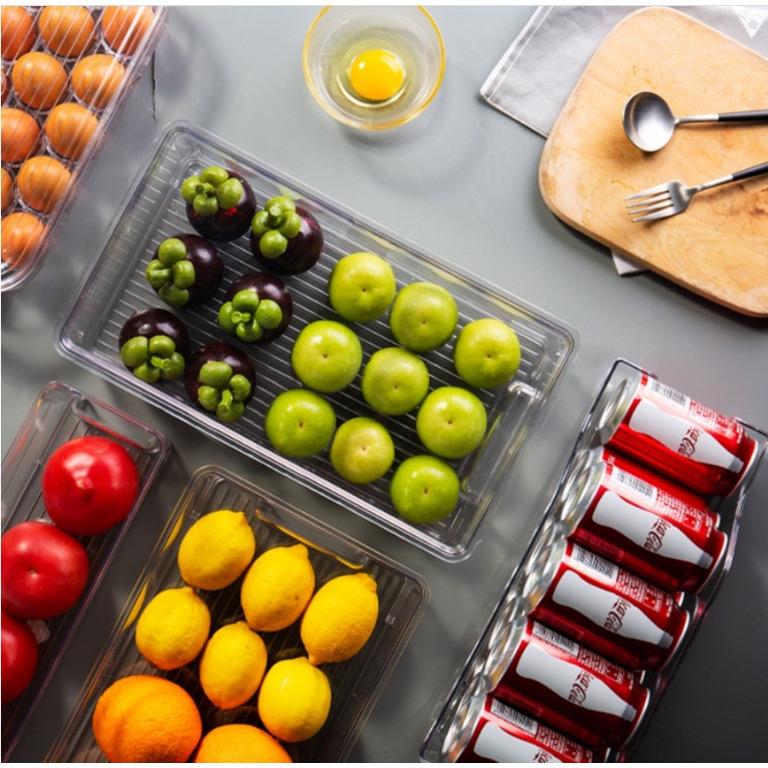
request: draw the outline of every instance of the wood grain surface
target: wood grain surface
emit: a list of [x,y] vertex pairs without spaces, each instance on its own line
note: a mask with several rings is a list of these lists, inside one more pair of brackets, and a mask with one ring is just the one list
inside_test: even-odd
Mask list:
[[625,196],[676,178],[688,184],[700,183],[768,160],[768,125],[712,125],[678,128],[667,147],[652,155],[636,149],[623,134],[622,121],[623,106],[633,93],[644,90],[656,91],[666,99],[676,115],[768,108],[768,60],[685,14],[666,8],[647,8],[631,14],[611,31],[591,60],[560,115],[546,143],[539,168],[540,190],[547,205],[561,220],[628,257],[703,296],[739,312],[760,317],[768,316],[768,175],[698,194],[684,214],[654,222],[633,224],[625,212]]

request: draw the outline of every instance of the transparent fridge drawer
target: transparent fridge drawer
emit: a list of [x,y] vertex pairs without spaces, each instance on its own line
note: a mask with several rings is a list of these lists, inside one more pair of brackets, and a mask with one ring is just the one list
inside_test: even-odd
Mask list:
[[[497,502],[511,464],[542,410],[554,385],[563,370],[575,342],[568,330],[546,315],[401,241],[348,211],[272,171],[196,127],[177,124],[168,128],[135,184],[114,227],[90,271],[73,298],[57,337],[61,353],[228,445],[309,486],[330,499],[443,558],[458,559],[467,556],[474,533],[490,506]],[[497,390],[476,390],[489,412],[489,431],[483,443],[472,455],[453,463],[463,481],[460,503],[448,518],[430,526],[416,526],[398,516],[389,498],[389,483],[394,470],[372,485],[356,486],[339,478],[326,455],[296,461],[275,453],[265,435],[263,426],[266,409],[280,392],[300,385],[291,368],[290,353],[299,331],[313,320],[336,317],[327,302],[327,279],[337,259],[356,251],[372,251],[384,257],[394,268],[399,287],[421,279],[445,286],[457,300],[461,326],[479,317],[497,317],[513,327],[522,341],[522,365],[510,384]],[[319,263],[309,271],[285,279],[293,296],[294,316],[286,332],[270,344],[242,346],[257,370],[256,392],[243,417],[227,426],[191,403],[180,381],[154,386],[141,382],[122,365],[118,353],[118,338],[123,324],[135,311],[163,304],[145,280],[144,270],[160,241],[172,235],[192,231],[178,189],[183,178],[211,163],[237,170],[249,181],[261,206],[270,196],[290,190],[319,221],[326,241]],[[215,296],[203,305],[177,312],[191,334],[193,348],[216,339],[232,341],[216,324],[217,312],[233,280],[258,267],[249,250],[247,236],[218,248],[225,262],[225,277]],[[415,430],[415,414],[382,420],[396,443],[396,465],[409,456],[424,452]],[[359,415],[373,415],[362,397],[359,375],[349,387],[328,397],[340,422]],[[462,384],[453,367],[451,343],[425,356],[434,386]],[[366,325],[354,325],[363,344],[364,363],[377,348],[394,345],[386,317]]]
[[[2,63],[3,83],[3,109],[11,108],[26,113],[26,132],[39,130],[39,137],[28,157],[60,162],[70,175],[65,190],[55,202],[50,195],[39,200],[30,184],[33,197],[26,200],[18,182],[26,159],[24,153],[15,151],[12,142],[4,140],[2,167],[11,183],[9,199],[2,212],[4,227],[12,214],[35,218],[41,228],[40,237],[28,237],[25,248],[18,245],[3,247],[0,277],[0,291],[16,289],[38,271],[53,240],[57,223],[64,218],[81,184],[81,178],[90,165],[120,108],[149,63],[166,22],[167,8],[146,6],[129,12],[139,14],[132,20],[113,8],[108,19],[102,7],[92,6],[81,7],[82,17],[70,12],[58,21],[59,28],[51,29],[50,20],[46,25],[48,39],[55,42],[50,46],[40,32],[41,14],[54,12],[39,6],[26,6],[18,12],[30,15],[37,33],[28,52],[46,56],[50,67],[61,67],[66,79],[61,93],[41,106],[30,106],[14,88],[12,74],[16,63],[26,51],[25,45],[10,58],[5,49]],[[70,134],[73,119],[83,130],[88,121],[93,121],[93,132],[82,147],[74,148],[63,126],[69,125]],[[63,47],[57,40],[69,40],[80,24],[93,24],[93,34],[84,46]],[[58,106],[72,111],[60,121],[53,111]],[[114,79],[118,70],[123,73],[115,84]]]
[[[428,762],[455,761],[467,744],[486,696],[493,691],[509,666],[518,642],[510,643],[510,628],[515,620],[528,612],[521,595],[525,580],[538,567],[540,555],[548,545],[569,535],[571,531],[560,519],[562,500],[574,492],[570,482],[578,471],[586,450],[593,448],[595,439],[606,413],[628,380],[636,380],[647,371],[625,360],[616,360],[584,420],[553,498],[543,514],[541,524],[520,564],[514,569],[488,623],[450,690],[421,748],[421,760]],[[651,691],[650,707],[636,732],[622,748],[596,753],[598,760],[605,754],[610,761],[624,761],[642,736],[650,717],[675,672],[718,591],[721,581],[729,571],[734,554],[741,517],[751,483],[768,449],[768,434],[741,421],[746,437],[756,442],[751,460],[742,473],[737,485],[727,497],[710,499],[709,507],[719,515],[719,528],[727,537],[727,546],[722,557],[714,564],[707,580],[697,591],[679,592],[682,607],[689,614],[690,620],[673,660],[658,671],[642,669],[642,683]]]
[[41,481],[43,470],[49,457],[60,445],[74,438],[90,435],[108,437],[123,446],[135,461],[140,475],[139,493],[131,511],[124,521],[103,535],[79,538],[87,550],[90,567],[87,585],[78,603],[64,614],[46,622],[35,622],[38,637],[48,638],[39,644],[39,662],[32,682],[20,698],[2,706],[2,735],[3,759],[7,760],[15,748],[23,727],[42,698],[100,583],[119,543],[134,519],[171,448],[161,434],[111,406],[58,382],[52,382],[41,391],[3,459],[2,528],[3,532],[21,523],[32,520],[49,520],[42,498]]
[[[228,471],[217,467],[202,467],[191,479],[113,628],[105,648],[82,687],[73,712],[47,759],[58,762],[89,762],[105,760],[91,733],[92,712],[101,693],[118,678],[131,674],[162,674],[187,688],[196,700],[203,720],[203,732],[228,722],[247,722],[259,726],[253,700],[233,710],[219,710],[209,702],[196,683],[197,661],[172,673],[162,673],[141,657],[134,642],[135,624],[143,605],[161,590],[183,586],[177,565],[178,545],[193,523],[206,513],[223,508],[245,511],[257,540],[256,557],[271,547],[302,543],[310,549],[310,558],[317,577],[317,589],[330,579],[347,573],[366,572],[376,580],[380,611],[374,632],[362,650],[348,661],[321,667],[329,678],[332,691],[331,711],[325,726],[309,741],[286,746],[294,759],[303,762],[329,762],[342,760],[352,747],[386,680],[401,654],[420,615],[429,590],[423,580],[396,563],[359,544]],[[217,592],[201,593],[212,613],[211,634],[220,626],[242,618],[239,578],[233,586]],[[268,665],[282,659],[303,655],[297,622],[283,631],[261,634],[268,648]]]

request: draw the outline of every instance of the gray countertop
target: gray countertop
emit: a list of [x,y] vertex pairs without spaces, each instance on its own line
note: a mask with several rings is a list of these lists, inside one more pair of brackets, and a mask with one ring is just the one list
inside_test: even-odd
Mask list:
[[[583,414],[613,359],[621,355],[655,371],[662,379],[707,404],[768,428],[768,340],[766,323],[743,318],[708,303],[651,274],[619,279],[605,249],[567,229],[545,209],[536,182],[542,139],[482,103],[476,94],[482,81],[531,13],[531,8],[438,8],[433,12],[445,36],[448,62],[446,81],[435,103],[416,122],[389,134],[368,136],[340,127],[315,105],[304,85],[300,63],[301,41],[315,11],[310,8],[171,8],[167,29],[157,48],[154,75],[145,75],[124,105],[37,277],[2,300],[2,444],[5,451],[41,386],[56,378],[108,401],[164,431],[177,448],[170,465],[129,532],[54,681],[22,741],[16,759],[41,759],[53,738],[190,473],[204,463],[221,463],[421,573],[430,583],[431,599],[410,643],[393,672],[351,756],[352,760],[415,761],[420,744],[510,573],[507,554],[515,545],[515,516],[541,514],[542,492],[561,468]],[[445,564],[234,452],[204,438],[198,432],[57,356],[52,337],[59,314],[105,235],[148,148],[167,123],[180,119],[195,122],[332,198],[562,319],[578,332],[578,350],[540,429],[517,463],[513,498],[486,523],[473,557],[460,564]],[[744,761],[764,759],[765,704],[768,687],[768,470],[763,466],[749,495],[733,568],[633,756],[644,761]]]

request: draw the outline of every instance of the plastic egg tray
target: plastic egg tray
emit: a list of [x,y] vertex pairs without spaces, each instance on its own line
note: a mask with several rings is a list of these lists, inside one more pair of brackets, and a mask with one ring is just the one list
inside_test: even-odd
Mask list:
[[[10,154],[14,131],[7,127],[3,130],[2,145],[3,183],[11,182],[10,196],[3,195],[2,223],[3,227],[0,290],[10,290],[19,286],[39,269],[51,241],[52,231],[68,207],[78,187],[78,179],[96,152],[115,114],[148,63],[163,27],[167,12],[165,8],[148,7],[154,18],[145,26],[137,20],[146,18],[147,10],[84,6],[93,23],[93,34],[85,45],[66,44],[74,39],[72,17],[75,7],[18,7],[4,6],[3,12],[2,67],[2,92],[3,122],[8,126],[6,108],[22,110],[33,118],[40,130],[36,147],[27,158],[20,159]],[[88,110],[99,122],[87,143],[80,143],[76,151],[66,148],[66,155],[54,148],[45,131],[46,120],[56,106],[72,103]],[[107,55],[125,67],[122,80],[107,100],[100,86],[86,94],[89,104],[78,97],[72,82],[72,73],[82,59],[95,54]],[[45,78],[30,90],[18,92],[14,84],[13,70],[21,59],[31,52],[51,57],[66,73],[66,83],[57,98],[52,99]],[[66,185],[54,186],[55,194],[41,194],[27,201],[18,188],[17,178],[25,161],[35,157],[49,157],[62,165],[49,164],[48,169],[36,175],[50,181],[50,171],[70,174]],[[25,214],[28,236],[20,235],[24,228],[7,223],[13,214]],[[116,14],[125,12],[132,14],[126,24],[117,24],[106,13]],[[19,20],[27,24],[33,22],[27,35],[14,34]],[[38,58],[38,63],[50,67],[49,72],[59,67],[50,60]],[[34,216],[41,225],[39,235],[33,220],[28,216]],[[62,149],[62,142],[56,142],[58,149]]]

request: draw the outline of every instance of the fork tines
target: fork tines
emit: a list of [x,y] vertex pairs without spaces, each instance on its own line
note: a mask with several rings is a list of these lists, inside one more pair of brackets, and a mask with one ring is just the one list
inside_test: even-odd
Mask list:
[[633,222],[651,221],[673,215],[676,211],[668,184],[662,184],[624,198],[627,211]]

